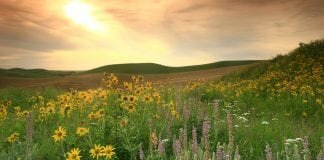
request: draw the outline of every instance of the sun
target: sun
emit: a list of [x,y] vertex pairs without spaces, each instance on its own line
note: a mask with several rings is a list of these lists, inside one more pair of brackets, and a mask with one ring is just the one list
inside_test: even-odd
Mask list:
[[90,5],[79,0],[73,0],[64,7],[65,13],[67,17],[68,17],[76,23],[85,27],[89,29],[89,30],[101,32],[105,30],[104,29],[103,25],[94,18],[94,8]]

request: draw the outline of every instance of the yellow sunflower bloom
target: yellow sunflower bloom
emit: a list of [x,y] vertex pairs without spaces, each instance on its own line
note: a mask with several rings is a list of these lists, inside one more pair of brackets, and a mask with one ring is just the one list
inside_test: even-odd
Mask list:
[[7,140],[9,143],[13,143],[16,142],[19,138],[19,133],[16,132],[12,134],[8,137],[7,136]]
[[101,153],[102,146],[98,145],[95,145],[94,148],[90,149],[90,155],[93,159],[94,158],[98,159],[101,154],[100,151]]
[[60,125],[58,129],[54,131],[54,135],[52,136],[55,142],[61,141],[65,139],[64,138],[67,134],[66,130],[61,126]]
[[79,136],[83,136],[89,133],[89,128],[79,127],[78,127],[76,131],[76,132]]
[[102,147],[101,154],[101,156],[103,156],[107,159],[111,159],[114,154],[115,156],[115,152],[112,150],[116,149],[114,147],[110,145],[106,145],[105,147]]
[[65,160],[80,160],[81,156],[79,156],[80,152],[80,149],[78,148],[74,148],[69,152],[67,154],[67,159]]

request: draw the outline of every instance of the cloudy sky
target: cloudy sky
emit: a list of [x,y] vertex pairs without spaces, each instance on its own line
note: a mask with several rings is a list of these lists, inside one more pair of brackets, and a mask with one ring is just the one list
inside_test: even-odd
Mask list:
[[0,0],[0,68],[11,68],[15,67],[30,68],[42,68],[60,70],[83,70],[109,64],[147,62],[151,62],[174,66],[178,66],[207,63],[224,60],[255,59],[269,59],[280,53],[286,53],[296,47],[299,42],[307,42],[317,39],[324,38],[324,0],[318,0],[114,0],[108,1],[96,0]]

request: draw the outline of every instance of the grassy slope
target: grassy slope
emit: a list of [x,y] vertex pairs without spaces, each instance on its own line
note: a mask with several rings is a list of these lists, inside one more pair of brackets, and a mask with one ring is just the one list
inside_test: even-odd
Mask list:
[[[244,157],[250,159],[260,159],[260,155],[264,154],[264,146],[269,143],[274,152],[280,151],[284,150],[285,139],[307,136],[309,140],[311,152],[314,158],[320,150],[321,137],[324,137],[324,125],[323,84],[324,39],[322,40],[314,41],[308,44],[302,44],[297,48],[288,54],[284,55],[280,55],[270,61],[265,62],[253,67],[246,71],[225,76],[220,80],[206,87],[202,98],[211,101],[214,99],[225,99],[225,101],[237,101],[243,104],[243,107],[234,108],[231,112],[239,115],[246,112],[251,114],[245,117],[250,121],[247,123],[237,122],[238,126],[245,125],[249,125],[249,129],[237,129],[234,135],[239,146],[245,146],[240,150],[243,155],[248,155],[251,147],[255,148],[253,157]],[[270,125],[262,125],[261,121],[267,121]]]
[[[223,77],[223,80],[232,80],[237,78],[246,79],[256,79],[261,77],[265,75],[267,72],[276,70],[277,71],[279,70],[287,73],[288,74],[293,74],[293,76],[296,76],[296,69],[298,69],[298,71],[304,70],[305,71],[309,71],[310,73],[310,66],[319,63],[324,63],[323,59],[324,53],[324,39],[320,40],[314,41],[308,44],[300,43],[300,46],[286,55],[279,55],[270,61],[265,61],[261,63],[254,67],[252,67],[248,70],[244,72],[237,72],[237,73],[226,76]],[[302,60],[308,59],[313,60],[312,62],[308,64],[308,68],[304,68],[299,64],[292,64],[297,61],[301,57],[305,58]]]

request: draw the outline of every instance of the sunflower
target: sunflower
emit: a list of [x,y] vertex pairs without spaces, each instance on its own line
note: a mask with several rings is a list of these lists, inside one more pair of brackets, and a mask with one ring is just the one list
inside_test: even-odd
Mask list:
[[58,126],[60,127],[56,130],[55,131],[53,136],[52,136],[55,142],[64,140],[64,138],[67,134],[65,129],[61,126]]
[[80,160],[81,156],[79,156],[80,150],[79,148],[74,148],[69,152],[67,154],[67,159],[65,160]]
[[123,118],[120,122],[120,126],[123,127],[124,127],[128,124],[128,120],[125,118]]
[[90,149],[90,155],[93,159],[94,158],[98,159],[101,153],[100,154],[102,147],[103,146],[98,145],[94,145],[94,148]]
[[105,147],[102,147],[101,152],[101,156],[103,156],[107,159],[111,159],[112,157],[115,153],[113,150],[116,149],[114,147],[110,145],[106,145]]
[[0,119],[4,119],[7,115],[7,110],[5,106],[3,105],[1,105],[0,108]]
[[127,102],[128,100],[128,96],[123,96],[125,95],[121,96],[121,100],[124,102]]
[[153,100],[151,96],[147,95],[145,95],[143,99],[143,100],[145,103],[149,103],[153,101],[151,100]]
[[99,118],[102,118],[104,116],[105,110],[104,109],[100,109],[96,112],[96,116]]
[[83,136],[89,133],[89,128],[79,127],[78,127],[76,131],[76,132],[79,136]]
[[92,112],[90,112],[88,116],[89,119],[97,119],[98,118],[96,113]]
[[133,104],[129,104],[127,109],[128,109],[129,112],[134,112],[135,110],[135,105]]
[[8,137],[7,136],[7,140],[9,143],[13,143],[16,142],[19,138],[19,133],[16,132],[12,134]]
[[135,96],[131,96],[133,95],[129,96],[128,100],[129,100],[130,103],[136,103],[137,101],[137,97]]

